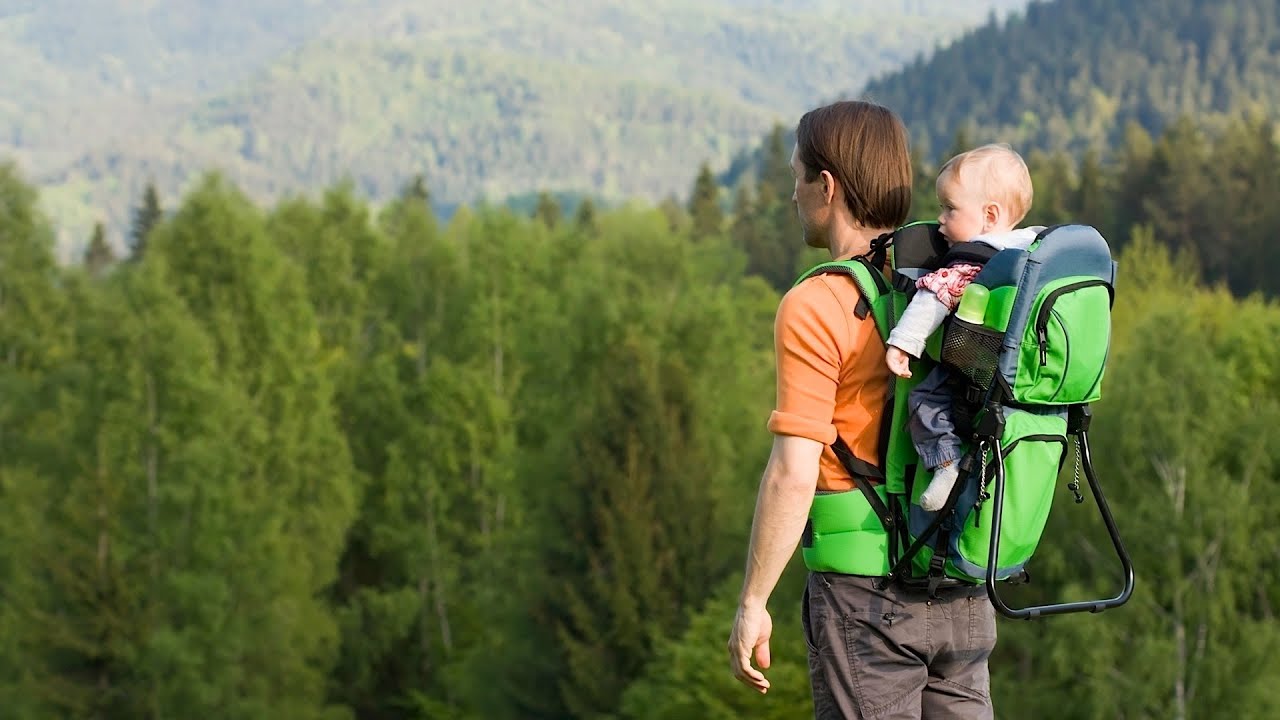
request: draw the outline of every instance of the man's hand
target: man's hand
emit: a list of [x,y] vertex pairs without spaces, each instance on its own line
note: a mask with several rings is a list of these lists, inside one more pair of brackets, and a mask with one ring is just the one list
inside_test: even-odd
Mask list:
[[886,363],[891,371],[900,378],[910,378],[912,374],[909,369],[910,355],[895,346],[889,346],[886,353]]
[[751,665],[751,655],[753,651],[761,669],[769,669],[771,662],[769,645],[772,629],[772,620],[767,610],[762,606],[758,608],[750,608],[739,605],[728,644],[731,667],[734,675],[738,680],[762,693],[766,693],[770,685],[764,674]]

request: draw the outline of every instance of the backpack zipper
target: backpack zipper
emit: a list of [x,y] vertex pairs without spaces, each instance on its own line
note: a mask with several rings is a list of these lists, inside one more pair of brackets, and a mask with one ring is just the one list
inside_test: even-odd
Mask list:
[[1036,329],[1041,366],[1047,365],[1047,326],[1053,304],[1061,295],[1088,287],[1097,286],[1106,286],[1110,292],[1110,285],[1105,280],[1097,279],[1091,279],[1065,285],[1056,289],[1047,295],[1042,303],[1037,316]]
[[1049,400],[1051,402],[1056,399],[1066,383],[1066,369],[1070,367],[1070,355],[1071,349],[1068,328],[1060,313],[1055,310],[1051,314],[1057,318],[1062,330],[1066,355],[1064,360],[1063,373],[1057,388]]

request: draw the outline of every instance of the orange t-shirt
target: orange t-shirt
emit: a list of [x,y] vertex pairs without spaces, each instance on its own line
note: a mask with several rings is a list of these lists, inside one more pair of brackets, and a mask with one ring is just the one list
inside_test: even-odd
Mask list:
[[828,273],[809,278],[788,291],[780,303],[775,320],[775,347],[777,366],[777,404],[767,424],[773,434],[805,437],[827,445],[821,457],[817,490],[842,491],[855,487],[850,477],[830,447],[839,433],[856,457],[881,465],[878,440],[891,374],[885,362],[886,347],[870,314],[860,320],[854,312],[861,295],[851,277]]

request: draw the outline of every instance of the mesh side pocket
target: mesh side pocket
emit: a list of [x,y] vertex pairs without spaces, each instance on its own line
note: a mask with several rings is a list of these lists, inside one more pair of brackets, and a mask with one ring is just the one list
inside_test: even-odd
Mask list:
[[989,388],[997,370],[999,353],[1003,337],[1003,333],[965,322],[953,316],[949,318],[944,336],[941,357],[942,362],[965,376],[977,387],[984,390]]

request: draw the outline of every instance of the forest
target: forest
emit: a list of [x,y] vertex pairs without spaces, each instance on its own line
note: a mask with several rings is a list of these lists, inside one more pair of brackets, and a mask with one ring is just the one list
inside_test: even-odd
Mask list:
[[1002,21],[993,16],[986,24],[934,53],[921,53],[912,64],[872,79],[861,91],[901,113],[923,148],[941,150],[961,125],[1023,148],[1103,151],[1121,144],[1127,124],[1136,122],[1150,133],[1159,133],[1181,116],[1194,115],[1201,124],[1219,129],[1242,116],[1258,112],[1275,118],[1280,106],[1275,79],[1280,71],[1280,6],[1271,0],[1033,0],[1023,11]]
[[[771,440],[764,424],[773,401],[772,318],[782,291],[820,253],[800,250],[783,127],[767,139],[752,181],[724,188],[704,165],[685,202],[561,205],[548,193],[527,213],[482,204],[462,207],[446,222],[432,214],[430,177],[405,184],[395,201],[376,207],[349,182],[263,206],[216,172],[176,199],[152,191],[133,211],[131,254],[119,258],[98,229],[81,264],[58,264],[36,189],[10,164],[0,172],[0,706],[13,718],[617,718],[798,718],[810,713],[799,605],[803,567],[792,567],[775,595],[774,690],[760,697],[731,678],[724,646],[738,592],[755,490]],[[1280,310],[1273,272],[1280,161],[1274,124],[1260,117],[1211,128],[1184,117],[1154,137],[1134,124],[1108,155],[1029,154],[1037,196],[1028,223],[1087,222],[1104,230],[1120,262],[1110,363],[1093,426],[1093,459],[1137,567],[1138,589],[1128,605],[1108,613],[1003,623],[991,670],[998,717],[1113,718],[1278,717],[1280,499]],[[1108,544],[1091,508],[1069,501],[1069,458],[1047,534],[1016,599],[1069,599],[1116,588]],[[917,157],[916,217],[934,216],[933,172],[947,153]]]
[[531,0],[460,3],[444,0],[192,0],[8,0],[0,3],[0,58],[7,80],[0,102],[0,156],[18,161],[53,219],[66,258],[102,219],[113,242],[129,229],[127,210],[150,180],[171,193],[185,192],[209,169],[234,177],[240,190],[259,203],[272,203],[293,189],[319,190],[350,176],[362,196],[381,205],[419,171],[432,177],[432,201],[440,214],[482,197],[495,202],[529,190],[591,192],[612,202],[638,196],[655,200],[686,185],[702,158],[718,164],[812,101],[854,87],[981,23],[988,13],[1005,14],[1025,6],[1027,0],[703,0],[591,0],[570,5]]

